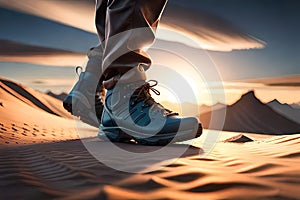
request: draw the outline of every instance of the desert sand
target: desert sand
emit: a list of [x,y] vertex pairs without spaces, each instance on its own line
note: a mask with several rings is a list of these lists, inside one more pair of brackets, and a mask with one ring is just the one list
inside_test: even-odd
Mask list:
[[[246,133],[221,132],[205,130],[201,137],[192,141],[192,144],[180,158],[174,158],[167,166],[163,166],[156,170],[148,172],[130,173],[119,171],[111,168],[100,162],[92,156],[83,144],[94,144],[106,149],[110,143],[94,137],[97,133],[97,129],[83,124],[64,111],[59,100],[1,78],[0,85],[0,176],[0,199],[300,199],[299,187],[300,179],[300,134],[288,135],[269,135]],[[149,147],[133,144],[115,144],[121,149],[134,152],[156,151],[159,147]],[[148,163],[160,162],[157,157],[143,157],[143,164],[138,159],[132,158],[131,169],[141,164],[145,169],[154,168]],[[209,152],[205,147],[206,138],[219,133],[221,133],[213,149]],[[177,144],[166,147],[169,151],[185,147],[185,143]],[[105,156],[113,162],[120,162],[108,152],[102,152]],[[88,137],[83,140],[82,135]]]
[[96,130],[89,126],[80,122],[66,111],[63,108],[61,101],[42,93],[15,83],[6,79],[0,79],[0,145],[9,145],[28,144],[70,140],[79,138],[77,133],[80,124],[81,129],[87,129],[87,132]]
[[[300,166],[300,135],[292,136],[274,136],[263,139],[258,139],[252,142],[242,144],[218,142],[212,152],[205,158],[199,158],[199,149],[190,147],[187,154],[178,159],[172,164],[158,170],[148,173],[133,174],[117,171],[106,166],[91,156],[79,140],[63,142],[2,148],[0,152],[1,163],[0,168],[1,199],[133,199],[299,199]],[[128,144],[118,144],[125,149],[143,149],[143,146]],[[107,143],[94,138],[101,146]],[[156,158],[146,157],[150,160]],[[193,145],[198,147],[197,142]]]

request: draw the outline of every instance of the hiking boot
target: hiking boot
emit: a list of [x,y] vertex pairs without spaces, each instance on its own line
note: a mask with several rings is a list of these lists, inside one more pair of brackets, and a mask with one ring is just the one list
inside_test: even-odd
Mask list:
[[153,87],[157,85],[157,81],[152,81],[146,82],[146,77],[143,67],[138,67],[130,71],[117,80],[118,78],[113,79],[110,83],[104,83],[104,85],[107,90],[101,122],[99,129],[98,137],[101,139],[108,139],[114,142],[126,142],[134,140],[139,144],[148,145],[165,145],[171,142],[173,143],[188,140],[200,136],[202,132],[202,128],[199,124],[198,119],[194,117],[179,117],[178,114],[166,109],[152,98],[150,92],[151,91],[158,95],[161,94]]
[[[100,89],[97,88],[99,80],[100,79],[89,72],[81,72],[79,78],[79,79],[63,102],[63,107],[73,115],[79,117],[81,121],[98,128],[99,126],[103,108],[103,104],[101,100],[101,86]],[[77,75],[79,69],[83,69],[81,67],[77,67],[76,69]]]
[[[100,123],[103,107],[103,103],[102,97],[104,97],[104,90],[102,86],[102,81],[99,80],[102,74],[102,58],[103,50],[101,44],[97,46],[90,49],[87,55],[88,58],[85,66],[86,72],[82,72],[81,66],[76,68],[76,72],[79,76],[79,79],[63,102],[63,105],[65,109],[75,116],[79,117],[82,121],[98,128]],[[81,73],[79,74],[79,70],[81,70]],[[101,84],[97,83],[101,82]]]

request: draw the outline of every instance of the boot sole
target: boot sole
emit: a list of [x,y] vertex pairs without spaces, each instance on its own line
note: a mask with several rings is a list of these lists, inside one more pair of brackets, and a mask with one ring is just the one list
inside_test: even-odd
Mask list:
[[[180,142],[196,138],[202,135],[202,125],[198,123],[198,127],[190,130],[185,130],[174,133],[163,134],[161,135],[157,135],[147,138],[142,138],[146,136],[144,135],[141,137],[131,136],[134,135],[143,135],[134,133],[130,135],[126,133],[121,129],[117,127],[103,127],[101,124],[98,133],[98,137],[103,140],[107,140],[108,139],[113,142],[125,142],[129,141],[133,139],[134,140],[139,144],[151,146],[163,146],[169,144],[170,142],[174,143],[176,142]],[[129,133],[132,133],[132,131],[128,130]],[[196,129],[197,133],[195,134]],[[127,129],[122,129],[125,130]]]

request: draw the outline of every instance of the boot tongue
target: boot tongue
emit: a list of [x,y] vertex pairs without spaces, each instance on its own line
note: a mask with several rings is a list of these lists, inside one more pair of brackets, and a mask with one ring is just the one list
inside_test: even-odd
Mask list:
[[146,75],[143,67],[141,66],[137,66],[139,67],[135,67],[127,72],[119,78],[119,82],[123,84],[128,84],[136,82],[144,81],[145,83],[146,79]]

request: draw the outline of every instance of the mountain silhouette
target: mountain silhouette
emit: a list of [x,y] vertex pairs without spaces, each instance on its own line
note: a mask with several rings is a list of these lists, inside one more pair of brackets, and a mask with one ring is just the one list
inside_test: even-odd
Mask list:
[[294,108],[288,104],[283,104],[281,103],[276,99],[266,104],[269,106],[274,110],[287,118],[291,120],[300,124],[300,109],[298,109]]
[[222,103],[217,103],[211,106],[203,104],[201,105],[199,109],[200,109],[200,112],[201,114],[209,112],[216,110],[222,109],[226,107],[226,105]]
[[292,108],[299,109],[300,109],[300,102],[297,103],[289,104]]
[[[241,132],[264,133],[265,134],[291,134],[300,132],[300,124],[293,121],[280,114],[267,105],[261,102],[255,95],[254,91],[250,91],[242,96],[237,102],[231,105],[221,109],[208,112],[200,115],[200,119],[204,127],[210,129],[230,131]],[[224,122],[224,125],[221,123]]]

